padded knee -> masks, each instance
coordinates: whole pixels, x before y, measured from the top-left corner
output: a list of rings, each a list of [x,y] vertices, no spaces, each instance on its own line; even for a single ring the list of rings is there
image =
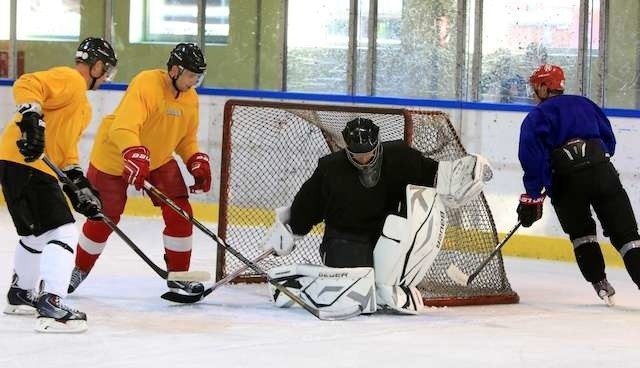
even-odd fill
[[[192,224],[170,207],[162,203],[161,208],[162,214],[165,224],[165,228],[162,234],[174,237],[187,237],[192,235]],[[192,209],[190,204],[186,198],[175,198],[177,199],[172,199],[176,204],[190,215],[192,215]]]
[[[624,263],[628,273],[636,285],[640,288],[640,240],[634,240],[623,245],[619,250],[623,258]]]
[[[593,283],[600,281],[606,277],[604,259],[599,244],[593,234],[579,238],[573,239],[574,252],[578,266],[582,274],[586,281]]]

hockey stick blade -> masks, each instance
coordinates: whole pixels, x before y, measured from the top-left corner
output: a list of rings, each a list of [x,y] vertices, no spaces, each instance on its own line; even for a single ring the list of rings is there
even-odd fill
[[[460,285],[465,286],[469,285],[469,276],[459,269],[456,265],[452,264],[447,268],[446,272],[449,277],[455,282]]]
[[[167,280],[172,281],[199,281],[201,282],[208,281],[212,278],[209,272],[203,271],[179,271],[173,272],[169,271],[167,276]]]
[[[186,295],[170,291],[163,294],[161,298],[175,303],[188,304],[192,304],[197,302],[203,299],[211,293],[213,289],[206,289],[202,294],[194,295]]]

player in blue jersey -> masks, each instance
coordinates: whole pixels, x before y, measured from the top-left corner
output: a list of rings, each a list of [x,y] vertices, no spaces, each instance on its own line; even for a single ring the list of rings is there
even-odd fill
[[[607,304],[612,305],[615,291],[606,279],[604,259],[596,236],[596,225],[591,212],[592,206],[601,224],[605,234],[622,256],[627,270],[633,281],[640,287],[640,239],[634,214],[628,196],[619,179],[619,175],[610,160],[615,151],[616,141],[609,121],[602,110],[586,97],[564,94],[564,72],[559,66],[543,65],[534,71],[529,80],[538,104],[525,118],[521,127],[519,146],[519,158],[524,172],[523,181],[526,193],[522,194],[517,210],[518,218],[524,227],[529,227],[542,216],[542,207],[545,196],[549,196],[563,230],[568,234],[572,242],[577,263],[584,278],[593,285],[597,293]]]

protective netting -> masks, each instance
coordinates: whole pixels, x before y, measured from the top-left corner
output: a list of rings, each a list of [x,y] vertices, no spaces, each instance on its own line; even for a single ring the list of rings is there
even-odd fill
[[[371,118],[380,128],[381,141],[405,139],[424,154],[437,160],[449,160],[461,157],[466,153],[445,113],[396,109],[385,109],[354,106],[337,106],[230,100],[225,107],[219,223],[218,235],[247,257],[254,260],[263,250],[262,245],[274,220],[274,208],[290,205],[301,184],[313,173],[319,158],[345,145],[340,133],[348,121],[358,117]],[[453,263],[466,273],[471,273],[493,249],[498,240],[492,216],[484,198],[482,195],[461,208],[447,211],[449,224],[442,249],[420,287],[427,305],[449,305],[503,303],[517,302],[518,298],[509,285],[500,254],[491,261],[469,287],[457,286],[446,274],[447,267]],[[297,263],[320,263],[319,248],[323,230],[321,224],[299,242],[294,253],[284,257],[269,257],[259,265],[265,269],[284,264]],[[218,280],[243,264],[221,249],[218,255]],[[249,270],[237,281],[252,282],[263,280]]]

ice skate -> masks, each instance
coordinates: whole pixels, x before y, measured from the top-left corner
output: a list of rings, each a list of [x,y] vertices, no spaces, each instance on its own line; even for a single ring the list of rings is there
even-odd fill
[[[16,286],[11,286],[7,294],[7,305],[4,310],[4,313],[10,315],[31,315],[35,314],[35,294],[34,290],[28,290],[22,289]]]
[[[39,332],[52,333],[77,333],[87,331],[86,315],[85,313],[75,310],[63,304],[60,297],[54,294],[48,293],[43,293],[38,298],[36,305],[38,315],[35,330]]]
[[[11,285],[7,294],[7,305],[4,310],[4,313],[10,315],[31,315],[35,314],[35,303],[36,295],[35,290],[27,290],[23,289],[18,286],[18,276],[14,271],[12,279]]]
[[[598,296],[609,306],[614,306],[615,302],[613,297],[615,294],[615,290],[607,280],[605,279],[600,281],[592,284]]]
[[[78,287],[87,277],[89,273],[84,271],[75,266],[72,272],[71,278],[68,289],[68,293],[73,293]]]
[[[211,287],[206,289],[202,283],[193,281],[169,281],[168,279],[167,284],[169,291],[161,296],[163,299],[179,303],[195,303],[208,295],[212,291]]]

